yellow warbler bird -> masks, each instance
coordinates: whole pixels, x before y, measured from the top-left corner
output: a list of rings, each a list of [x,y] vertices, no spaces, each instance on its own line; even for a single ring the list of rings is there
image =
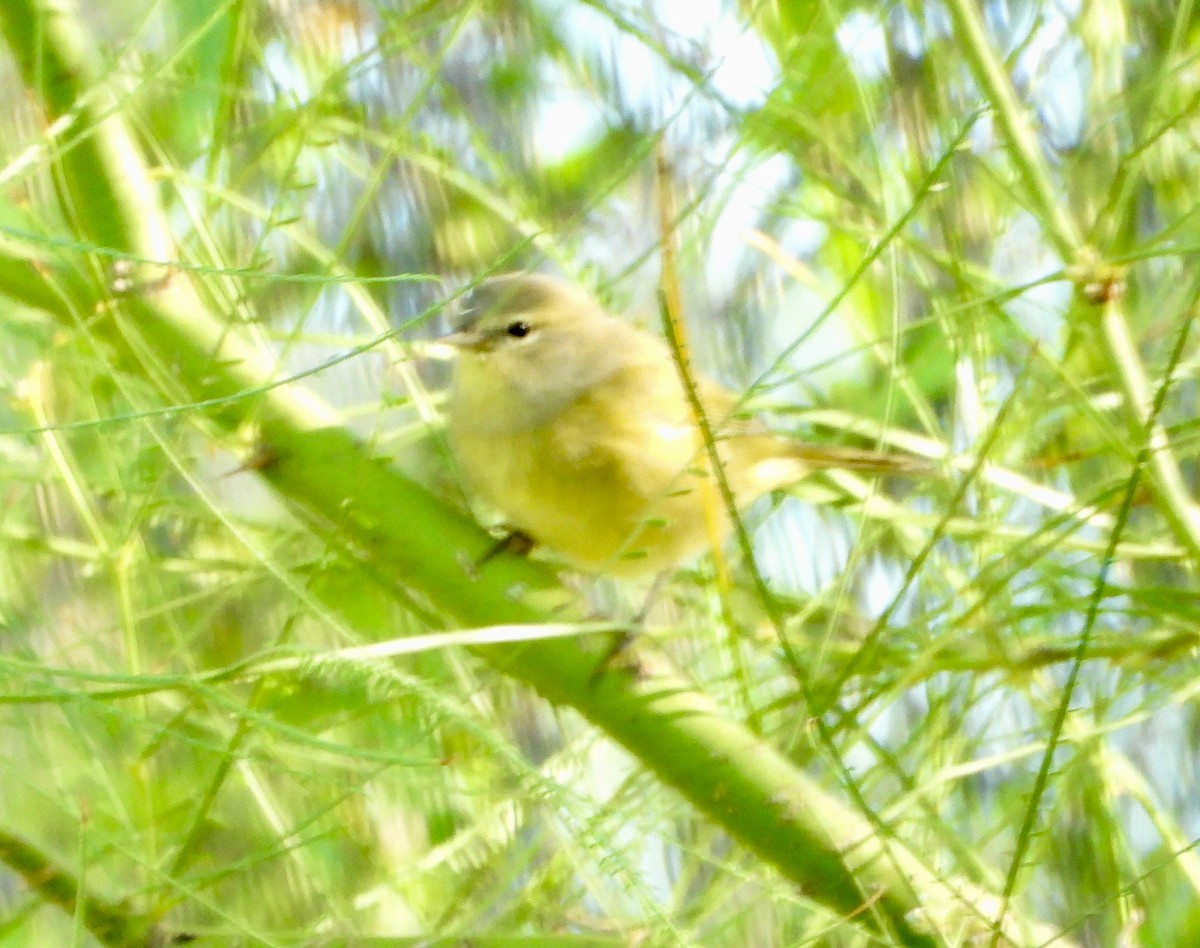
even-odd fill
[[[518,273],[486,279],[464,298],[459,328],[443,340],[459,349],[448,405],[448,437],[470,489],[504,516],[513,528],[581,570],[624,577],[658,574],[700,554],[731,528],[701,431],[674,358],[664,341],[614,316],[579,289],[549,276]],[[891,473],[915,470],[923,462],[870,451],[814,445],[773,434],[754,422],[733,417],[735,397],[715,382],[701,377],[696,379],[697,396],[715,438],[720,465],[739,510],[766,493],[794,483],[814,468],[834,467]]]

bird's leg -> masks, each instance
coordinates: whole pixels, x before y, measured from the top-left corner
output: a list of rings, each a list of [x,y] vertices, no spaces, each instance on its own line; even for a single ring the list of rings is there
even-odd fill
[[[653,607],[665,589],[672,575],[671,570],[663,570],[657,574],[652,582],[640,609],[635,615],[632,624],[635,629],[643,627]]]
[[[477,576],[479,571],[488,563],[500,555],[509,553],[521,557],[528,555],[536,547],[536,542],[527,534],[519,530],[505,528],[505,533],[491,546],[482,554],[472,562],[467,565],[467,572],[473,578]]]
[[[480,557],[476,564],[477,568],[482,566],[499,555],[509,553],[519,557],[525,557],[534,549],[536,543],[532,537],[522,531],[505,527],[505,533],[495,544]]]
[[[636,656],[632,656],[630,650],[637,637],[637,630],[632,627],[622,629],[612,634],[610,645],[600,658],[588,679],[589,686],[593,686],[603,677],[611,672],[624,671],[632,669],[636,672],[639,666]]]
[[[609,648],[601,658],[591,676],[592,683],[605,673],[618,669],[637,671],[641,667],[637,657],[630,654],[630,650],[645,626],[647,618],[652,608],[665,588],[672,574],[670,570],[664,570],[655,577],[640,608],[627,626],[614,634]]]

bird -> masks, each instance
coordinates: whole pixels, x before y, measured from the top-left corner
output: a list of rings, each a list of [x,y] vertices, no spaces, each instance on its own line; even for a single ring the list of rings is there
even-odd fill
[[[908,473],[923,460],[874,451],[814,444],[774,433],[757,421],[739,416],[737,398],[713,379],[696,375],[691,396],[666,341],[609,312],[591,295],[564,280],[538,273],[520,272],[493,276],[479,283],[460,299],[456,328],[441,340],[457,350],[445,412],[448,439],[469,493],[500,513],[512,530],[578,571],[622,578],[658,577],[712,549],[730,532],[732,523],[696,411],[701,408],[734,506],[739,512],[763,495],[795,484],[816,468],[838,468],[884,473]]]

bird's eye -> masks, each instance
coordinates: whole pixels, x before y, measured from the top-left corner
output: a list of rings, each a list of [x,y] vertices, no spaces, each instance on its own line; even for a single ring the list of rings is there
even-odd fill
[[[507,326],[505,331],[510,336],[516,338],[525,338],[531,331],[532,327],[526,321],[514,321]]]

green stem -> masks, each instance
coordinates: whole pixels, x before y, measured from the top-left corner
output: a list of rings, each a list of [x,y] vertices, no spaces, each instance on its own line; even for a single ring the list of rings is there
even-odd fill
[[[976,0],[947,0],[957,39],[975,79],[990,104],[1029,201],[1061,258],[1068,264],[1088,259],[1079,230],[1067,211],[1062,194],[1053,183],[1026,108],[1021,104],[1007,71],[988,38]],[[1200,509],[1188,492],[1164,429],[1158,423],[1147,429],[1151,401],[1150,386],[1126,318],[1114,300],[1104,303],[1100,318],[1100,336],[1108,363],[1119,381],[1123,397],[1122,407],[1127,427],[1140,435],[1148,430],[1150,452],[1147,467],[1156,505],[1178,542],[1187,550],[1194,568],[1200,568]],[[1086,276],[1077,282],[1087,283]]]
[[[1189,551],[1194,567],[1200,567],[1200,509],[1190,495],[1170,446],[1169,437],[1163,426],[1151,415],[1152,403],[1148,381],[1127,322],[1115,303],[1105,305],[1101,318],[1102,337],[1110,360],[1115,366],[1122,391],[1127,425],[1135,437],[1147,439],[1146,472],[1155,489],[1154,494],[1158,508],[1168,522],[1177,541]]]
[[[125,905],[101,901],[90,895],[81,896],[79,880],[51,860],[44,852],[17,835],[0,830],[0,861],[24,880],[27,886],[43,900],[80,919],[82,926],[104,945],[131,947],[151,943],[152,922],[132,912]]]
[[[1060,255],[1069,263],[1074,259],[1081,245],[1078,229],[1063,205],[1059,192],[1052,182],[1025,107],[1021,104],[1006,69],[998,57],[987,35],[976,0],[947,0],[947,6],[954,22],[956,39],[976,80],[982,89],[1008,146],[1008,153],[1024,183],[1026,195]]]

